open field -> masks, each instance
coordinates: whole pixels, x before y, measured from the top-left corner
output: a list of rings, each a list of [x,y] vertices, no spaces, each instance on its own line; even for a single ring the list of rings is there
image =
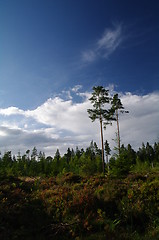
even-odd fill
[[[0,182],[0,239],[4,240],[21,239],[85,239],[159,239],[159,172],[144,174],[130,174],[125,178],[120,179],[108,177],[104,177],[100,175],[89,177],[83,177],[69,173],[66,174],[61,177],[51,178],[29,178],[1,177]]]

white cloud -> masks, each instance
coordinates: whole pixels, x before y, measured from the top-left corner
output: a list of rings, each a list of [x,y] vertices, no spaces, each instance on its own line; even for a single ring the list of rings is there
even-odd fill
[[[40,123],[52,126],[56,126],[56,127],[59,131],[60,129],[70,131],[74,133],[80,133],[85,132],[85,130],[89,127],[85,124],[89,121],[87,114],[87,108],[91,106],[87,99],[87,101],[80,103],[75,103],[74,104],[72,100],[65,100],[65,102],[62,98],[56,97],[53,99],[48,99],[44,104],[40,106],[36,109],[32,111],[28,111],[26,112],[26,116],[35,118]]]
[[[57,97],[51,98],[35,109],[25,111],[15,107],[11,107],[4,109],[0,109],[0,150],[11,150],[16,153],[20,150],[25,153],[26,149],[31,149],[35,146],[40,150],[45,151],[47,155],[53,155],[58,147],[63,155],[68,147],[74,147],[78,146],[84,148],[88,146],[91,140],[95,140],[100,148],[100,140],[99,121],[92,123],[90,119],[88,118],[87,109],[92,107],[88,99],[91,93],[87,92],[77,92],[76,94],[81,97],[81,103],[75,103],[73,97],[69,100],[65,100],[61,97]],[[158,104],[159,100],[159,93],[157,92],[142,96],[133,94],[131,93],[121,94],[121,99],[126,110],[129,110],[129,114],[124,114],[120,116],[120,126],[122,143],[126,145],[129,143],[136,149],[141,146],[141,142],[149,142],[152,144],[159,139],[159,124],[158,126],[159,114]],[[105,140],[107,139],[113,148],[114,143],[111,139],[115,138],[116,123],[113,123],[113,126],[108,126],[106,131],[104,133]],[[18,117],[21,117],[21,121],[19,121]],[[75,90],[79,90],[76,86]]]
[[[121,130],[123,133],[123,139],[125,139],[125,142],[129,141],[136,147],[140,146],[142,142],[150,142],[151,144],[155,141],[159,140],[159,110],[158,106],[159,98],[159,94],[157,91],[156,93],[152,93],[144,96],[134,95],[130,93],[127,94],[122,96],[122,101],[125,107],[125,108],[129,110],[129,114],[124,118],[124,116],[121,117]]]
[[[119,25],[115,25],[113,28],[109,28],[105,29],[104,33],[103,33],[102,37],[97,40],[92,49],[84,50],[86,51],[82,52],[82,61],[86,63],[90,63],[95,61],[98,57],[105,58],[107,58],[119,47],[123,40],[122,27],[122,25],[121,24],[117,24]]]
[[[71,90],[76,93],[82,88],[82,85],[78,85],[74,86]]]
[[[99,50],[103,50],[104,51],[103,55],[104,57],[108,57],[111,53],[115,51],[122,41],[122,29],[121,25],[116,25],[114,29],[106,29],[102,37],[98,40],[97,44],[98,48],[98,52]]]
[[[0,109],[0,114],[8,116],[12,115],[16,115],[20,114],[20,115],[24,113],[24,111],[20,109],[19,109],[16,107],[11,107],[4,109]]]

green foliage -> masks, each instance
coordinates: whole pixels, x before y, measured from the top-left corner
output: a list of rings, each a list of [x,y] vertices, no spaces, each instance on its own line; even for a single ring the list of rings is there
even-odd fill
[[[37,156],[30,159],[28,155],[29,151],[27,149],[27,155],[20,155],[20,152],[16,157],[14,156],[12,157],[11,151],[5,152],[2,156],[0,160],[0,176],[40,176],[45,177],[62,175],[65,173],[71,172],[75,174],[79,174],[85,176],[89,176],[97,174],[102,172],[103,165],[102,164],[102,155],[101,151],[95,142],[91,141],[90,146],[85,149],[87,150],[81,149],[71,150],[68,147],[67,153],[61,156],[59,150],[56,151],[54,158],[50,156],[45,157],[45,154],[40,151],[38,154],[36,148],[35,148]],[[158,149],[159,143],[155,143],[152,147],[148,142],[145,147],[144,143],[140,149],[136,153],[129,143],[126,148],[122,144],[120,151],[120,156],[116,155],[111,157],[108,165],[108,154],[110,154],[110,150],[108,142],[106,140],[105,144],[106,162],[107,163],[105,171],[106,169],[107,174],[112,175],[118,177],[122,176],[126,176],[130,172],[142,172],[153,171],[159,169],[159,153]]]
[[[139,157],[136,158],[136,163],[133,168],[133,172],[144,172],[142,173],[147,172],[151,170],[149,162],[147,161],[144,162],[139,159]]]
[[[115,176],[124,176],[122,175],[126,176],[129,173],[133,166],[133,161],[130,157],[129,159],[127,152],[124,152],[120,154],[116,159],[112,157],[110,160],[109,165],[111,174],[113,174]]]
[[[97,119],[109,120],[108,117],[108,115],[109,111],[104,108],[104,106],[105,104],[110,102],[110,97],[108,95],[109,90],[106,90],[104,87],[100,86],[96,86],[98,87],[93,87],[92,97],[89,99],[93,105],[93,109],[88,109],[87,111],[92,121],[95,121]]]

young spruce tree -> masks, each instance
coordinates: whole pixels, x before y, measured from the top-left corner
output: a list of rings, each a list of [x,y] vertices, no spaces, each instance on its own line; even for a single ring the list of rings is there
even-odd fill
[[[109,144],[107,140],[106,140],[104,144],[106,156],[106,161],[108,169],[109,171],[109,166],[108,155],[110,155],[111,150]]]

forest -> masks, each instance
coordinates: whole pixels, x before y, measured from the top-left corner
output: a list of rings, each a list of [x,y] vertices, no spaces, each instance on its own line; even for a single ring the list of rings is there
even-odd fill
[[[57,150],[54,157],[49,156],[45,157],[45,153],[37,150],[35,146],[32,150],[33,151],[27,150],[25,154],[21,156],[19,151],[16,157],[12,155],[11,151],[7,151],[0,159],[0,176],[12,176],[19,177],[17,176],[44,177],[52,177],[61,176],[66,173],[71,173],[80,175],[85,176],[90,176],[96,174],[102,174],[103,171],[102,166],[102,151],[97,146],[96,142],[91,141],[90,146],[84,150],[77,147],[76,146],[76,150],[68,148],[66,153],[61,157],[60,153],[58,149]],[[146,170],[155,169],[159,167],[159,143],[155,142],[153,146],[148,143],[145,146],[144,142],[141,147],[136,152],[129,143],[127,146],[121,145],[120,151],[120,155],[115,154],[109,158],[109,163],[105,164],[105,170],[106,174],[113,176],[120,176],[127,175],[130,171]],[[105,141],[105,153],[106,157],[109,157],[110,151]]]
[[[119,118],[119,113],[128,113],[124,108],[117,94],[110,98],[107,90],[100,86],[93,88],[93,92],[90,100],[93,105],[93,109],[88,109],[89,118],[93,121],[98,120],[100,123],[101,145],[101,150],[98,146],[96,142],[92,140],[86,149],[80,148],[72,149],[68,148],[65,154],[62,157],[58,148],[54,156],[45,156],[44,152],[38,151],[36,147],[31,150],[27,149],[23,156],[19,151],[15,157],[10,150],[0,156],[0,239],[5,240],[49,240],[53,239],[65,240],[69,239],[82,240],[140,240],[155,240],[159,239],[159,142],[155,142],[153,145],[148,142],[140,147],[136,150],[128,143],[125,147],[120,141]],[[117,121],[117,136],[115,149],[110,149],[108,141],[103,139],[103,128],[113,121]],[[108,110],[104,108],[105,104],[111,102],[111,106]]]

